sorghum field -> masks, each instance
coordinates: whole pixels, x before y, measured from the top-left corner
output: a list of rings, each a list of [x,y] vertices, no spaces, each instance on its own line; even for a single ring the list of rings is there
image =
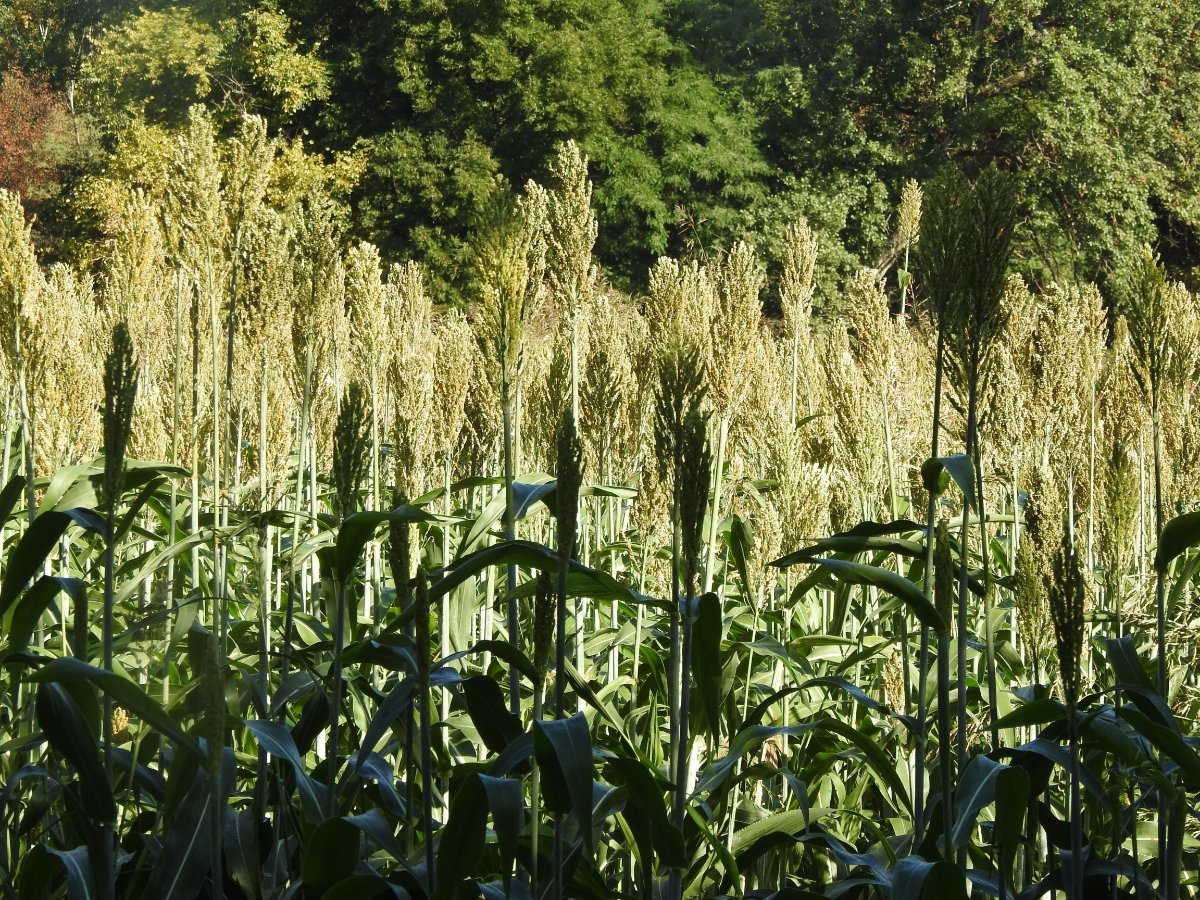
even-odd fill
[[[253,117],[226,143],[198,111],[171,144],[161,201],[113,182],[120,201],[94,269],[39,265],[20,198],[0,193],[0,306],[4,419],[0,609],[0,896],[13,898],[768,897],[788,898],[1181,897],[1197,889],[1200,689],[1195,592],[1200,566],[1200,304],[1149,251],[1124,261],[1112,303],[1087,284],[1028,285],[1010,273],[1015,193],[1000,173],[906,185],[895,216],[893,270],[863,269],[818,316],[811,307],[823,251],[804,221],[789,226],[782,259],[764,259],[747,243],[654,265],[644,297],[613,290],[592,258],[597,231],[586,161],[572,142],[560,147],[548,179],[500,202],[471,242],[477,297],[468,311],[434,304],[421,266],[384,267],[375,247],[344,241],[328,202],[315,188],[281,203],[273,181],[281,149]]]

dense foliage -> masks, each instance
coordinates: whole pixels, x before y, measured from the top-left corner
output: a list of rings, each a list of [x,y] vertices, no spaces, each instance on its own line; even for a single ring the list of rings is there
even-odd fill
[[[1188,0],[1029,0],[935,6],[910,2],[729,0],[506,0],[499,2],[395,0],[150,3],[5,0],[0,5],[0,71],[46,79],[73,118],[73,140],[51,142],[63,196],[40,206],[41,218],[60,253],[78,254],[88,197],[71,188],[114,165],[129,171],[141,166],[146,128],[178,126],[191,103],[204,103],[230,128],[244,111],[267,117],[270,129],[334,165],[354,235],[373,241],[390,260],[417,259],[429,265],[439,299],[467,300],[474,287],[463,251],[501,177],[514,185],[545,176],[554,145],[574,138],[590,157],[602,230],[598,257],[621,286],[643,286],[647,267],[659,253],[703,258],[742,234],[778,251],[785,222],[804,216],[827,248],[819,295],[826,296],[864,259],[885,270],[896,261],[889,213],[906,178],[926,180],[951,161],[977,171],[994,162],[1016,175],[1026,222],[1016,266],[1038,282],[1077,278],[1107,284],[1118,262],[1145,242],[1156,246],[1173,272],[1188,279],[1200,261],[1197,103],[1200,99],[1200,10]]]

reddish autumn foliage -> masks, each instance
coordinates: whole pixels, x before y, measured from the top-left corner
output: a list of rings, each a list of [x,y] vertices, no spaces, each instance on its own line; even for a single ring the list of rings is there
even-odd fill
[[[56,165],[43,150],[42,145],[47,133],[65,112],[63,103],[41,78],[25,74],[18,70],[9,70],[0,77],[0,187],[28,196],[37,196],[56,183]]]

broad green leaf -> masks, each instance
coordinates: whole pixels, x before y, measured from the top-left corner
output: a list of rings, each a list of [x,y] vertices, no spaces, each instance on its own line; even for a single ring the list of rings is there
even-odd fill
[[[409,506],[402,506],[390,512],[374,511],[358,512],[346,518],[337,529],[334,552],[334,563],[337,575],[344,580],[349,579],[358,565],[364,548],[374,537],[380,525],[393,522],[415,523],[431,521],[435,518],[425,511]]]
[[[943,493],[945,489],[943,473],[953,479],[960,489],[969,507],[975,509],[974,471],[972,458],[964,454],[957,454],[952,456],[932,458],[923,463],[921,469],[923,484],[930,493],[937,495]]]
[[[943,630],[943,624],[939,613],[920,588],[910,580],[892,571],[863,563],[833,558],[815,558],[807,561],[829,570],[843,583],[874,586],[895,597],[908,606],[922,623],[938,631]]]
[[[529,510],[535,503],[548,497],[556,489],[556,481],[547,475],[531,475],[519,480],[514,480],[512,488],[514,508],[513,521],[519,521],[527,515]],[[457,556],[462,557],[476,550],[479,543],[495,523],[501,520],[507,507],[505,491],[500,490],[488,503],[467,532],[459,546]]]
[[[491,677],[480,675],[467,679],[462,683],[463,695],[470,717],[487,749],[493,753],[499,753],[522,733],[521,720],[509,710],[506,698],[498,683]]]
[[[22,475],[18,474],[12,476],[0,492],[0,529],[9,522],[17,505],[25,493],[25,480]]]
[[[1159,573],[1165,575],[1174,559],[1200,543],[1200,511],[1193,511],[1176,517],[1165,525],[1159,537],[1154,559],[1155,570]]]
[[[117,811],[112,792],[102,761],[98,743],[73,697],[61,684],[51,681],[39,685],[36,698],[37,721],[51,747],[65,758],[78,773],[81,799],[85,810],[96,820],[106,822],[115,820]]]
[[[320,823],[315,829],[306,844],[302,855],[301,876],[306,887],[319,893],[322,888],[327,888],[351,875],[361,856],[360,847],[360,830],[346,818],[332,817]]]
[[[955,808],[956,818],[950,837],[950,843],[953,848],[959,849],[967,845],[978,823],[978,816],[983,809],[997,801],[1001,777],[1006,771],[1019,771],[1028,783],[1028,775],[1021,770],[1012,768],[981,755],[972,758],[960,775],[955,793]]]
[[[62,866],[58,859],[52,855],[41,845],[35,845],[26,850],[17,863],[16,876],[12,885],[18,897],[36,897],[41,898],[50,897],[55,878]],[[82,897],[90,900],[90,882],[84,889]],[[81,895],[72,892],[68,886],[67,899],[72,900]],[[87,862],[87,846],[81,847],[83,864]]]
[[[779,811],[766,816],[758,821],[743,827],[734,833],[730,848],[737,859],[739,870],[743,870],[758,856],[768,848],[764,844],[771,838],[787,839],[806,829],[810,825],[809,811],[805,809]]]
[[[294,773],[306,817],[312,822],[320,822],[326,807],[327,786],[318,782],[310,776],[298,751],[292,736],[284,727],[270,721],[245,720],[246,727],[255,737],[262,748],[272,755],[287,762]]]
[[[1157,723],[1138,709],[1126,706],[1117,710],[1117,714],[1132,725],[1159,750],[1175,762],[1186,777],[1188,786],[1192,789],[1200,788],[1200,755],[1181,735],[1178,730]]]
[[[25,531],[9,551],[0,588],[0,617],[5,616],[16,599],[31,581],[42,572],[47,561],[57,550],[59,540],[73,523],[100,534],[104,531],[103,522],[89,510],[71,510],[70,512],[54,511],[41,515]]]
[[[437,859],[439,884],[433,900],[461,896],[458,887],[475,873],[485,848],[485,834],[488,812],[487,794],[476,773],[468,773],[452,790],[449,818],[440,835]]]
[[[967,900],[968,895],[966,876],[958,866],[947,860],[928,861],[916,856],[908,856],[899,860],[892,874],[891,900]]]
[[[535,749],[542,771],[547,807],[558,812],[570,812],[576,819],[585,845],[590,853],[592,829],[591,813],[592,809],[593,753],[590,730],[586,719],[581,713],[565,719],[534,722]]]
[[[879,746],[875,739],[866,735],[851,725],[838,719],[827,718],[817,723],[820,730],[833,732],[844,738],[860,750],[870,766],[875,772],[878,778],[890,789],[901,805],[911,812],[911,800],[906,786],[897,773],[894,761],[887,756]]]
[[[527,541],[518,540],[494,544],[459,560],[441,579],[430,586],[429,597],[431,602],[438,600],[471,577],[492,566],[512,565],[556,573],[559,563],[558,553],[543,545]],[[633,603],[648,603],[669,611],[669,605],[664,601],[648,598],[622,585],[612,577],[571,560],[569,564],[570,572],[583,576],[592,583],[594,592],[586,595],[606,599],[618,599]]]
[[[321,900],[390,900],[402,895],[398,894],[395,886],[379,875],[367,874],[350,875],[321,893]]]
[[[202,770],[198,770],[164,837],[161,854],[156,862],[147,886],[147,896],[160,897],[165,900],[190,900],[196,896],[198,886],[212,866],[213,852],[212,837],[213,800],[208,778]]]
[[[682,868],[686,861],[683,838],[679,830],[670,821],[664,797],[666,786],[658,784],[653,772],[641,762],[627,757],[616,757],[605,762],[605,772],[611,781],[628,788],[627,802],[623,813],[642,848],[642,858],[657,861],[668,867]]]
[[[713,745],[719,742],[721,731],[723,668],[723,655],[721,651],[723,635],[723,626],[721,602],[716,593],[708,592],[695,601],[695,621],[693,625],[693,636],[691,670],[695,682],[700,716]]]
[[[376,808],[372,808],[361,814],[343,817],[344,821],[356,828],[364,834],[379,847],[391,855],[396,860],[401,862],[404,858],[403,851],[396,840],[393,828],[387,821],[382,812]]]
[[[525,810],[523,786],[520,781],[509,778],[500,778],[479,774],[478,778],[485,791],[492,818],[502,865],[502,875],[506,884],[510,882],[514,869],[519,838],[524,828]]]
[[[60,592],[68,595],[74,604],[87,604],[86,586],[80,579],[43,575],[11,605],[3,618],[3,632],[7,639],[7,648],[9,652],[24,650],[47,610],[55,600]]]

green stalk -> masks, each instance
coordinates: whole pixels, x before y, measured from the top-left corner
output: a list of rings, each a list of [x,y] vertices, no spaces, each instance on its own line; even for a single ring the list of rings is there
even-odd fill
[[[723,486],[723,471],[731,414],[727,413],[720,418],[717,449],[713,464],[713,494],[710,523],[707,545],[707,559],[704,572],[703,592],[708,594],[713,588],[716,559],[717,536],[720,521],[721,501]]]
[[[927,685],[929,662],[929,627],[922,622],[918,668],[917,731],[917,764],[914,768],[916,782],[914,792],[916,818],[913,844],[914,850],[920,844],[925,824],[925,769],[924,762],[928,739]],[[930,458],[937,458],[939,454],[941,399],[944,370],[944,327],[939,323],[935,367],[931,448]],[[934,531],[937,496],[930,490],[927,505],[923,589],[928,599],[933,599],[934,587]],[[948,705],[948,693],[944,696],[939,695],[939,707]],[[945,732],[938,739],[945,743]],[[939,643],[939,660],[942,655]]]
[[[295,623],[296,595],[299,590],[301,604],[305,603],[304,584],[298,567],[298,550],[300,543],[300,523],[305,480],[306,447],[311,414],[314,356],[310,342],[306,342],[304,371],[300,415],[291,550],[292,557],[287,589],[283,642],[280,665],[282,682],[289,675]]]
[[[515,477],[514,466],[514,408],[512,387],[506,359],[502,361],[501,397],[503,422],[503,458],[505,502],[504,529],[506,542],[515,540],[516,532],[513,514],[515,504],[513,486]],[[520,678],[518,669],[514,665],[509,667],[509,700],[510,712],[514,715],[520,715]],[[511,598],[507,603],[508,642],[515,647],[518,641],[519,621],[518,602]],[[506,588],[509,593],[515,591],[517,584],[516,566],[510,563],[506,568]]]
[[[420,726],[423,842],[428,884],[431,896],[437,894],[437,875],[432,812],[434,783],[432,757],[431,712],[433,702],[430,684],[431,667],[430,612],[425,576],[423,572],[418,575],[416,587],[417,647],[420,708]]]
[[[966,764],[967,698],[967,665],[966,661],[969,602],[969,557],[968,552],[970,515],[973,497],[964,497],[961,535],[960,540],[960,574],[958,586],[957,632],[957,669],[958,683],[956,761],[957,770],[961,771]],[[965,452],[969,458],[976,452],[976,430],[977,378],[969,376],[968,389],[967,430]],[[960,856],[960,865],[965,865],[965,850]],[[972,360],[976,362],[978,350],[972,350]],[[979,371],[976,364],[970,368],[973,373]]]

